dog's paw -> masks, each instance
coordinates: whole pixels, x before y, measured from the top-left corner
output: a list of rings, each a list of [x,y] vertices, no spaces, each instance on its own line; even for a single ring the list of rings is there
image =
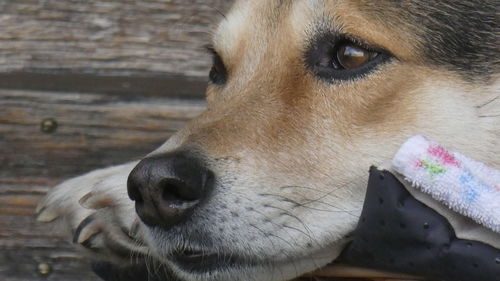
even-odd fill
[[[141,240],[141,233],[140,224],[134,208],[133,202],[128,198],[126,184],[128,175],[137,162],[122,165],[94,171],[79,177],[71,179],[53,188],[41,202],[37,208],[38,220],[44,222],[62,222],[73,235],[73,242],[79,245],[94,255],[114,262],[130,261],[130,257],[136,257],[147,254],[147,249]]]

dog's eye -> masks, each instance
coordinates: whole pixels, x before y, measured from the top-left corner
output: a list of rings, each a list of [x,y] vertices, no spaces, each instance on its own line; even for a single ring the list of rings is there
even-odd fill
[[[222,59],[218,53],[213,49],[213,47],[208,46],[207,48],[209,51],[213,56],[213,63],[209,73],[209,79],[212,83],[218,85],[224,85],[227,79],[227,71]]]
[[[336,62],[338,62],[338,66],[334,61],[334,63],[337,67],[341,67],[345,69],[351,69],[355,68],[360,67],[366,63],[371,59],[377,56],[379,54],[376,52],[371,52],[359,46],[349,43],[340,45],[336,53]]]
[[[306,53],[306,64],[317,76],[329,82],[334,82],[340,80],[353,80],[364,76],[368,74],[378,66],[391,58],[391,56],[388,52],[356,43],[352,40],[330,34],[321,36],[316,40],[310,43]]]
[[[225,84],[225,83],[227,79],[227,71],[221,58],[218,54],[214,54],[213,63],[212,67],[209,73],[209,78],[212,83],[219,85]]]

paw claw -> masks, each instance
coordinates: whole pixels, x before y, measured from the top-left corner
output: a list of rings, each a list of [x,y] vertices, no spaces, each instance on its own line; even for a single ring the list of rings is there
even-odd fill
[[[36,207],[35,211],[38,215],[44,208],[45,210],[45,200],[44,200],[40,202],[39,202],[37,206]]]
[[[88,207],[88,200],[93,196],[92,192],[90,192],[86,194],[79,199],[78,203],[85,208],[90,209],[92,208]]]
[[[137,163],[135,162],[91,172],[87,174],[66,181],[53,188],[39,204],[36,209],[38,213],[38,221],[45,222],[50,222],[58,219],[62,220],[64,226],[73,233],[71,241],[87,251],[90,250],[90,254],[105,259],[122,261],[129,258],[131,254],[145,254],[148,250],[137,246],[143,244],[126,235],[134,223],[135,215],[133,202],[127,200],[126,185],[127,176]]]
[[[47,209],[43,207],[41,207],[39,211],[39,214],[37,218],[37,221],[42,222],[51,222],[55,220],[59,217],[59,213],[57,212],[53,209]]]
[[[90,209],[100,209],[113,206],[113,199],[107,196],[96,196],[91,192],[90,192],[86,194],[79,200],[79,204],[85,208]]]
[[[95,238],[102,233],[98,232],[95,232],[88,236],[85,240],[79,241],[78,242],[80,245],[88,249],[93,250],[99,249],[99,247],[96,247],[96,243],[94,243]]]
[[[95,224],[91,224],[95,221],[94,215],[90,215],[87,217],[79,224],[74,233],[73,239],[73,243],[83,244],[85,242],[98,233],[101,230]]]

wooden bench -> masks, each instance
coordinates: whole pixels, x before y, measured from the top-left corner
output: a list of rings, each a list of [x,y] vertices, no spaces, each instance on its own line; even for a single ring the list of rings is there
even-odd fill
[[[220,13],[231,2],[222,0],[183,0],[163,1],[159,0],[59,1],[16,0],[0,2],[0,136],[0,281],[62,280],[98,280],[89,270],[88,263],[69,242],[66,232],[35,221],[34,210],[36,204],[50,188],[63,180],[94,169],[137,159],[154,149],[204,108],[203,93],[211,59],[201,46],[207,43],[211,26],[222,17]]]

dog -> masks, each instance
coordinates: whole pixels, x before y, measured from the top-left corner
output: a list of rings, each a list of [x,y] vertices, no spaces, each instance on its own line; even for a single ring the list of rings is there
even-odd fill
[[[206,94],[207,110],[141,161],[98,170],[67,181],[53,189],[39,206],[40,221],[63,220],[73,229],[75,242],[92,252],[95,257],[117,263],[128,263],[146,260],[165,267],[173,280],[289,280],[324,266],[336,258],[346,244],[358,221],[363,204],[369,165],[381,165],[393,156],[399,146],[411,135],[424,134],[453,149],[495,168],[500,168],[500,90],[497,3],[491,0],[421,1],[320,0],[302,1],[264,0],[254,1],[238,0],[215,30],[209,49],[214,58]]]

